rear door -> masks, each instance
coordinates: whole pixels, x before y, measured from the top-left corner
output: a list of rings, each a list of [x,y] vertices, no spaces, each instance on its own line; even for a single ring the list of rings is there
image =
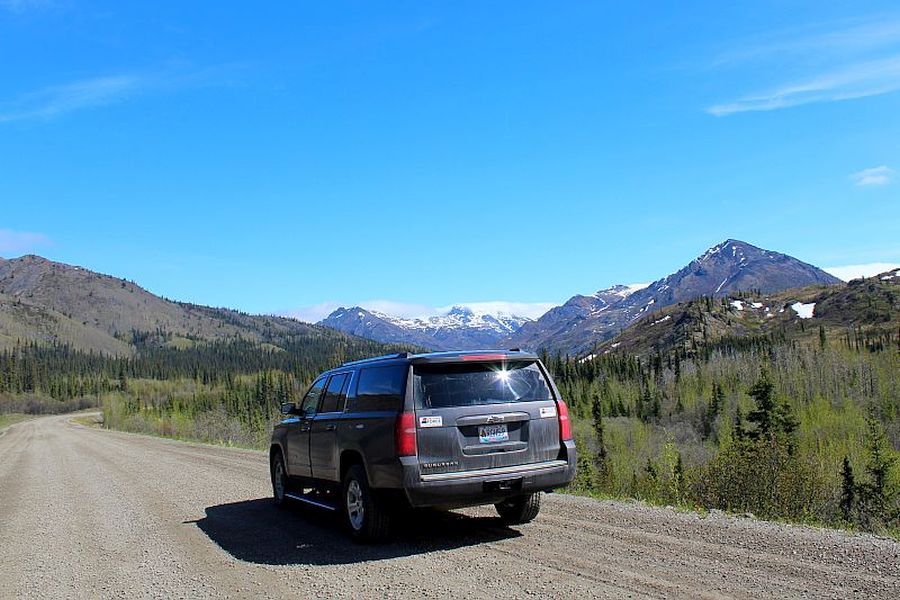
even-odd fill
[[[556,459],[560,448],[557,408],[550,385],[539,363],[533,360],[488,360],[468,359],[454,362],[415,364],[413,374],[419,462],[422,474],[456,472],[539,463]]]

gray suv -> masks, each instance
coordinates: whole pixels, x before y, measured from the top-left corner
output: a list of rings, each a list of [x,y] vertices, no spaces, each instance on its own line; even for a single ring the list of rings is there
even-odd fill
[[[403,509],[419,507],[454,508],[493,503],[504,522],[517,525],[532,520],[540,509],[540,493],[569,484],[575,476],[576,456],[567,407],[543,364],[531,353],[514,350],[390,355],[348,363],[319,375],[299,405],[288,403],[281,407],[285,417],[274,429],[270,452],[271,477],[275,503],[281,507],[290,499],[341,513],[353,538],[373,540],[387,537],[392,519]]]

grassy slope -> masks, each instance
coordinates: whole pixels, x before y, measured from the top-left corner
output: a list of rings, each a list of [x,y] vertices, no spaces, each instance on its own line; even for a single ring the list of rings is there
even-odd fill
[[[34,417],[31,415],[20,414],[16,413],[10,414],[0,414],[0,431],[11,425]]]
[[[128,281],[34,256],[0,261],[0,349],[14,345],[18,340],[69,344],[78,349],[126,356],[134,351],[131,341],[132,332],[150,332],[151,342],[184,349],[198,342],[241,338],[250,341],[279,344],[289,341],[343,339],[349,337],[332,330],[281,317],[243,314],[237,311],[176,302],[159,297]]]
[[[861,327],[867,331],[878,330],[896,332],[900,326],[900,277],[885,280],[875,277],[838,286],[814,286],[771,294],[743,293],[724,300],[710,300],[700,299],[667,308],[642,319],[601,347],[600,351],[618,351],[641,355],[652,354],[658,350],[664,353],[675,348],[690,350],[697,345],[718,341],[723,338],[778,334],[789,340],[818,344],[820,325],[831,344],[843,338],[850,329]],[[816,303],[813,318],[803,320],[791,306],[798,302],[806,304]]]
[[[129,345],[103,331],[70,318],[52,309],[35,305],[0,293],[0,349],[11,347],[20,342],[57,343],[67,344],[78,350],[89,351],[100,351],[107,354],[123,356],[131,354],[132,350]]]

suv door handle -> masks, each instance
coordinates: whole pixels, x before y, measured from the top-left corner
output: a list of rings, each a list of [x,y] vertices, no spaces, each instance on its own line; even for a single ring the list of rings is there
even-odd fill
[[[325,426],[325,431],[334,431],[336,430],[336,426],[333,424],[329,424]]]

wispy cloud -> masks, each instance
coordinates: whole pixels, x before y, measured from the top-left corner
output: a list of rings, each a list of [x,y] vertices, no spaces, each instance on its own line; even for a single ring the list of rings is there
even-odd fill
[[[814,24],[803,29],[778,32],[747,40],[738,46],[721,53],[713,60],[712,67],[740,65],[755,62],[766,62],[774,58],[780,60],[820,61],[864,55],[883,48],[900,44],[900,19],[894,16],[879,16],[840,22]]]
[[[857,186],[879,186],[888,184],[892,181],[894,174],[894,170],[886,166],[885,165],[864,169],[851,175],[851,177]]]
[[[743,112],[776,110],[815,103],[842,101],[880,95],[900,90],[900,17],[893,15],[848,23],[844,22],[802,31],[784,32],[771,39],[754,41],[719,56],[713,63],[714,68],[736,68],[745,70],[745,80],[754,77],[754,69],[758,69],[762,78],[769,78],[772,72],[794,73],[791,78],[770,85],[762,91],[740,95],[736,99],[711,105],[705,110],[710,114],[721,117]]]
[[[291,317],[309,323],[315,323],[325,318],[335,310],[342,306],[341,303],[331,301],[318,304],[275,313],[281,316]]]
[[[438,313],[440,309],[424,305],[406,303],[389,300],[376,299],[363,301],[349,302],[328,301],[313,305],[281,312],[277,314],[294,318],[304,321],[314,323],[320,321],[339,308],[347,308],[358,306],[367,310],[381,313],[397,317],[410,318],[424,318]]]
[[[142,81],[140,77],[123,75],[87,79],[49,87],[22,95],[11,102],[0,104],[0,122],[6,122],[31,119],[47,119],[77,110],[107,105],[122,101],[140,89]]]
[[[741,112],[756,111],[767,111],[792,107],[812,103],[848,100],[884,94],[900,89],[900,55],[886,59],[858,64],[839,70],[825,73],[809,79],[784,84],[769,91],[745,96],[731,102],[710,106],[706,112],[716,116],[725,116]]]
[[[43,234],[37,233],[16,231],[9,229],[0,229],[0,255],[13,255],[31,251],[38,247],[48,245],[50,242],[49,238]]]
[[[0,8],[16,13],[24,12],[28,10],[47,7],[53,4],[52,0],[0,0]]]
[[[356,305],[371,311],[398,317],[411,318],[426,318],[437,313],[438,309],[430,306],[380,299],[359,302]]]
[[[824,270],[834,276],[844,281],[849,281],[853,279],[864,277],[871,277],[895,269],[900,268],[900,263],[875,262],[871,263],[830,267],[825,267]]]
[[[538,318],[549,310],[558,304],[550,302],[537,302],[531,303],[503,301],[487,301],[485,302],[464,302],[453,305],[440,308],[438,314],[445,314],[451,310],[454,306],[463,306],[471,309],[476,312],[482,312],[492,314],[501,314],[512,315],[534,319]]]
[[[76,111],[120,103],[138,95],[153,92],[166,92],[188,88],[227,84],[231,82],[233,73],[246,65],[235,63],[196,69],[177,66],[154,72],[143,72],[93,77],[51,86],[25,93],[16,98],[0,103],[0,123],[34,119],[50,119]]]
[[[339,307],[359,306],[367,310],[381,313],[396,317],[424,319],[433,316],[445,315],[456,306],[464,306],[476,312],[513,315],[535,319],[557,304],[550,302],[538,302],[534,303],[499,301],[473,302],[460,302],[445,306],[437,307],[379,299],[358,302],[344,303],[331,301],[278,313],[284,316],[289,316],[307,322],[319,322]]]

